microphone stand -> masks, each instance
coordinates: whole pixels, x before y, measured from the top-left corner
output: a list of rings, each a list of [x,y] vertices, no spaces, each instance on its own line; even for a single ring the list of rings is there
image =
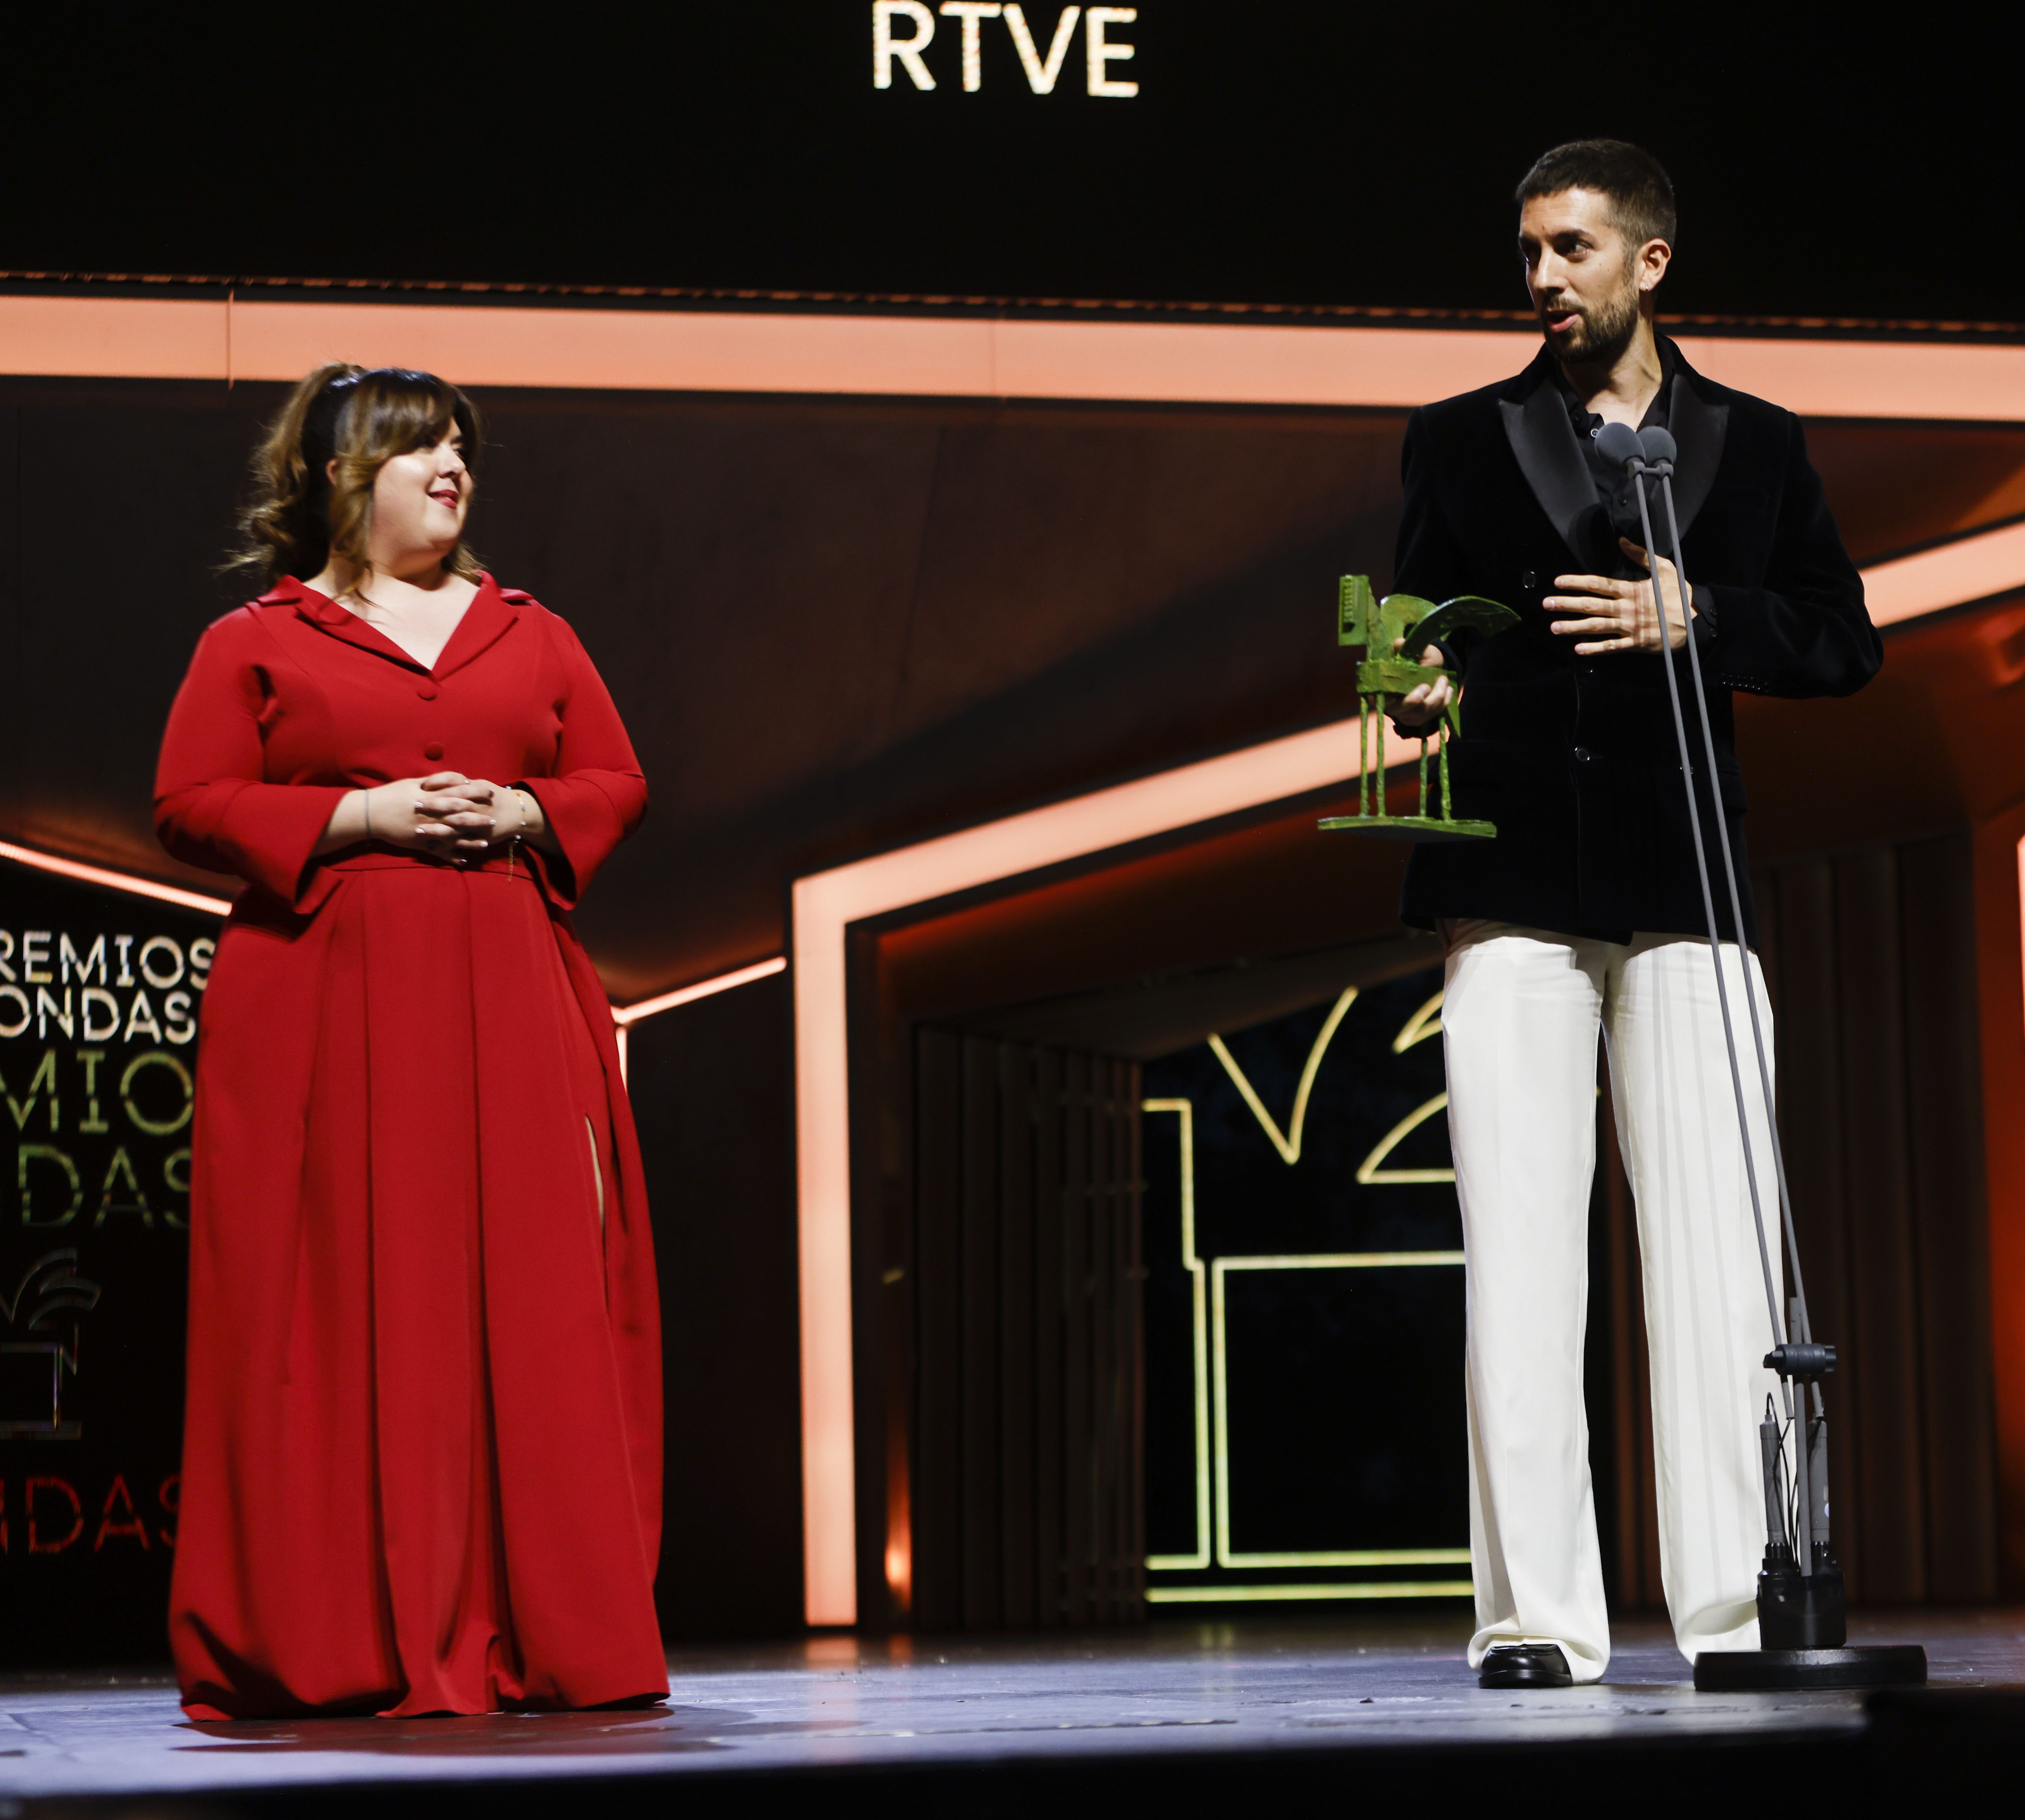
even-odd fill
[[[1703,1651],[1694,1665],[1697,1690],[1874,1686],[1925,1680],[1925,1652],[1917,1646],[1847,1648],[1843,1580],[1829,1547],[1826,1420],[1820,1380],[1835,1371],[1836,1349],[1812,1339],[1763,1027],[1752,979],[1733,848],[1722,806],[1716,757],[1671,482],[1676,447],[1668,431],[1606,424],[1597,436],[1600,451],[1633,476],[1662,631],[1662,658],[1683,783],[1773,1345],[1762,1363],[1778,1375],[1784,1418],[1781,1423],[1770,1396],[1759,1429],[1768,1539],[1757,1592],[1762,1647],[1757,1651]],[[1657,479],[1663,494],[1707,780],[1776,1176],[1784,1258],[1791,1261],[1794,1290],[1788,1324],[1782,1320],[1777,1280],[1766,1238],[1752,1135],[1680,689],[1652,523],[1648,479]],[[1794,1437],[1790,1500],[1787,1491],[1785,1437]]]

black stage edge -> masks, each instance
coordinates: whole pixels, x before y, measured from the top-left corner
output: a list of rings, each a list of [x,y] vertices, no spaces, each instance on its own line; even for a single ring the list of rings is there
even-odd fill
[[[1741,1693],[1698,1691],[1661,1626],[1623,1625],[1607,1680],[1568,1690],[1479,1690],[1461,1655],[1467,1625],[1456,1619],[1253,1617],[1033,1637],[851,1638],[682,1651],[671,1662],[674,1689],[664,1710],[391,1720],[322,1719],[192,1726],[163,1677],[17,1677],[0,1683],[0,1820],[62,1815],[180,1820],[235,1816],[511,1820],[546,1814],[679,1815],[685,1820],[790,1811],[808,1816],[1115,1816],[1383,1812],[1389,1802],[1425,1814],[1629,1797],[1642,1815],[1804,1795],[1810,1813],[1868,1813],[1883,1801],[1987,1801],[2025,1766],[2025,1612],[1920,1613],[1861,1627],[1887,1649],[1924,1635],[1935,1679],[1920,1688]]]
[[[374,1820],[511,1820],[576,1811],[613,1818],[678,1814],[686,1820],[792,1811],[816,1817],[964,1815],[967,1820],[1027,1815],[1243,1814],[1266,1803],[1356,1803],[1452,1802],[1470,1808],[1502,1804],[1489,1791],[1525,1790],[1527,1801],[1636,1797],[1641,1814],[1747,1800],[1753,1789],[1806,1789],[1813,1800],[1843,1801],[1858,1814],[1884,1800],[1989,1798],[2025,1764],[2025,1690],[1897,1692],[1872,1696],[1861,1735],[1846,1741],[1773,1730],[1749,1741],[1712,1745],[1690,1741],[1416,1746],[1378,1745],[1290,1754],[1266,1750],[1087,1760],[1075,1758],[950,1766],[897,1765],[691,1775],[461,1777],[429,1782],[295,1785],[171,1797],[131,1796],[0,1800],[0,1820],[68,1816],[160,1820],[270,1815],[322,1820],[368,1814]]]

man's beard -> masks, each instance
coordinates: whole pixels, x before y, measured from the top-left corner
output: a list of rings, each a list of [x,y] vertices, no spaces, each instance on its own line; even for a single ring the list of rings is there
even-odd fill
[[[1548,333],[1549,346],[1560,360],[1608,365],[1623,350],[1634,333],[1638,317],[1638,292],[1634,284],[1627,284],[1594,312],[1578,311],[1575,323],[1557,336]]]

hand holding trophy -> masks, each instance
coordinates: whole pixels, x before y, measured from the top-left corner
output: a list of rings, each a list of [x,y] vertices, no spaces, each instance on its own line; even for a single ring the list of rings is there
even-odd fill
[[[1366,575],[1346,575],[1339,584],[1338,644],[1364,651],[1357,673],[1360,710],[1359,798],[1355,815],[1321,818],[1319,828],[1362,832],[1395,839],[1422,842],[1495,838],[1496,827],[1487,820],[1457,820],[1453,814],[1448,769],[1447,739],[1460,729],[1457,704],[1453,697],[1421,739],[1417,812],[1405,817],[1388,814],[1384,801],[1383,724],[1373,750],[1372,726],[1374,716],[1383,717],[1385,701],[1452,680],[1450,671],[1403,655],[1408,644],[1420,651],[1459,637],[1489,639],[1519,623],[1512,610],[1483,597],[1465,595],[1437,606],[1419,596],[1397,593],[1377,600]],[[1430,758],[1434,762],[1439,813],[1430,814]]]

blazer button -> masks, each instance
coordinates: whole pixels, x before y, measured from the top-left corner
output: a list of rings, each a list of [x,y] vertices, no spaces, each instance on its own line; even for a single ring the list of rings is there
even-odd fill
[[[443,758],[445,749],[440,743],[431,742],[423,748],[423,757],[431,761],[439,761]]]
[[[417,692],[418,697],[424,702],[436,699],[439,692],[437,688],[432,684],[424,683],[418,687]]]
[[[1590,761],[1592,755],[1589,749],[1581,745],[1577,745],[1573,749],[1573,756],[1578,762],[1586,764]]]
[[[1536,571],[1528,569],[1522,573],[1520,581],[1521,589],[1529,593],[1536,589],[1538,585]]]

